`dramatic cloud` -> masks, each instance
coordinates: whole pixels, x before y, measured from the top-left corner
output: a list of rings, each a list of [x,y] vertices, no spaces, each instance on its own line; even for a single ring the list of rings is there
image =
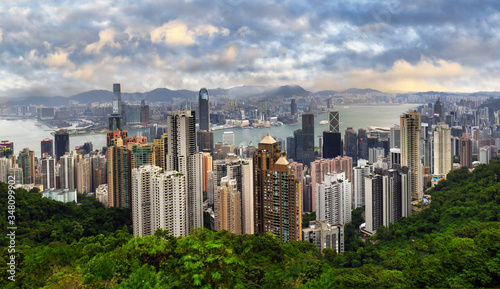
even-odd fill
[[[124,91],[145,91],[161,87],[196,90],[202,87],[231,87],[239,85],[271,85],[298,84],[312,91],[327,89],[340,90],[352,87],[371,88],[392,92],[432,90],[453,91],[500,90],[500,1],[430,0],[402,1],[398,0],[372,1],[266,1],[217,0],[213,3],[205,1],[114,1],[78,2],[59,0],[55,1],[7,1],[0,5],[0,95],[11,98],[34,95],[69,95],[92,89],[110,89],[112,82],[121,82]]]

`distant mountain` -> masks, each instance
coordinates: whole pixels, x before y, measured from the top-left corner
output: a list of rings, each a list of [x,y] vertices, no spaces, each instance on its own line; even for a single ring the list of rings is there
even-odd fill
[[[214,96],[219,95],[224,95],[230,97],[234,99],[244,99],[250,97],[257,97],[261,96],[268,99],[277,97],[288,98],[295,96],[306,96],[312,93],[297,85],[287,85],[285,86],[241,86],[235,87],[228,89],[216,88],[218,89],[209,89],[209,93]]]
[[[382,92],[377,90],[371,89],[365,89],[351,88],[344,91],[342,92],[345,93],[363,94],[372,93],[384,93]]]
[[[322,90],[324,91],[319,91],[315,93],[314,94],[314,95],[319,96],[327,96],[334,95],[338,92],[337,91],[329,90]]]

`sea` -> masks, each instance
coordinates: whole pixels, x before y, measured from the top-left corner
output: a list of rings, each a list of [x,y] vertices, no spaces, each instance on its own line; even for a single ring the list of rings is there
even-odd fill
[[[344,132],[348,127],[352,127],[356,132],[359,128],[374,127],[390,127],[401,122],[399,119],[400,115],[412,109],[416,108],[420,104],[396,104],[394,105],[357,105],[341,107],[336,107],[335,110],[339,111],[340,119],[340,132]],[[26,119],[14,120],[0,119],[0,141],[6,140],[14,142],[14,151],[16,155],[24,148],[29,148],[35,152],[35,156],[41,157],[41,141],[46,138],[53,139],[53,135],[51,133],[58,129],[51,128],[42,123],[40,123],[35,119]],[[294,131],[302,127],[301,123],[290,125],[274,126],[248,129],[234,128],[218,130],[214,131],[214,143],[222,141],[222,136],[225,131],[232,131],[234,134],[235,146],[245,145],[243,146],[252,145],[257,146],[262,137],[269,133],[271,136],[285,140],[288,136],[292,136]],[[70,148],[72,149],[87,142],[92,142],[94,150],[100,148],[106,145],[106,133],[95,133],[97,134],[74,135],[70,135]],[[320,124],[321,121],[328,120],[328,113],[326,112],[315,116],[315,145],[319,146],[319,136],[322,136],[323,131],[328,130],[328,124]],[[145,135],[146,129],[133,129],[128,132],[129,136],[137,135],[140,136]]]

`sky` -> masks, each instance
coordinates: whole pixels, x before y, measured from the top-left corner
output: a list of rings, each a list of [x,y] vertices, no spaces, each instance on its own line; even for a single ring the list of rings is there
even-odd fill
[[[9,99],[30,96],[68,96],[94,89],[112,90],[112,83],[121,83],[123,92],[144,92],[159,88],[198,90],[202,87],[227,88],[243,85],[278,85],[297,84],[311,91],[330,90],[341,91],[352,87],[377,89],[386,92],[437,91],[464,92],[500,90],[500,1],[428,0],[398,1],[329,1],[325,0],[297,1],[227,0],[205,1],[77,1],[49,0],[41,1],[3,0],[0,5],[0,98]]]

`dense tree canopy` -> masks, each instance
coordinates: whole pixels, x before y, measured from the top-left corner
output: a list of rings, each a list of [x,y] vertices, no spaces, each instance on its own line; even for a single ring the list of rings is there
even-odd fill
[[[159,230],[152,236],[133,238],[128,228],[118,229],[120,224],[129,224],[130,215],[120,210],[101,208],[91,200],[82,199],[82,205],[64,204],[40,198],[39,194],[17,191],[19,218],[19,261],[16,282],[7,282],[3,268],[1,288],[183,288],[192,287],[215,288],[364,288],[405,288],[500,287],[500,162],[494,159],[491,164],[478,167],[472,172],[462,169],[451,172],[447,179],[429,191],[433,199],[429,207],[387,228],[379,228],[378,233],[367,240],[360,239],[357,229],[361,220],[361,210],[355,210],[352,224],[345,225],[346,252],[340,254],[326,248],[321,254],[312,244],[305,242],[280,243],[272,234],[236,235],[225,231],[215,232],[205,229],[196,229],[187,237],[174,238],[165,231]],[[0,188],[2,199],[6,199],[6,186],[2,184]],[[9,254],[4,250],[0,263],[5,264]],[[2,203],[3,223],[6,209]]]

